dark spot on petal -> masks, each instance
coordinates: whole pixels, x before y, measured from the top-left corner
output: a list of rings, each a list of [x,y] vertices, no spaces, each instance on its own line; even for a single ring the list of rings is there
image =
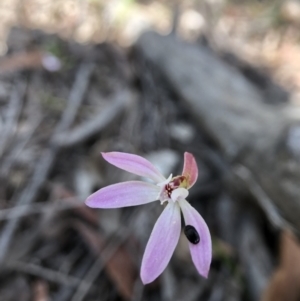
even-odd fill
[[[200,242],[200,238],[199,234],[196,229],[192,226],[190,225],[186,225],[184,228],[184,233],[187,238],[190,242],[194,244],[198,244]]]

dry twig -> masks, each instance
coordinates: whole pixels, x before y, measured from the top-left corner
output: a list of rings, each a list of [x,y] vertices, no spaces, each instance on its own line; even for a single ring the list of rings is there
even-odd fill
[[[13,270],[21,271],[21,272],[30,274],[47,280],[61,285],[68,286],[78,286],[78,284],[83,283],[83,285],[87,285],[92,286],[90,283],[86,283],[85,281],[80,279],[73,276],[67,275],[60,272],[56,271],[46,268],[40,266],[32,263],[28,263],[20,261],[11,261],[7,263],[6,263],[4,267]]]
[[[118,91],[109,104],[90,120],[76,127],[72,131],[63,132],[57,135],[55,139],[55,143],[61,147],[70,147],[81,143],[97,133],[98,133],[112,122],[120,113],[128,103],[130,96],[127,91],[120,91],[119,93]]]
[[[234,174],[241,180],[245,183],[248,188],[263,211],[264,211],[270,222],[274,227],[281,230],[284,229],[289,229],[295,232],[298,231],[280,215],[277,209],[272,201],[268,196],[261,186],[256,182],[250,170],[242,165],[238,165],[234,170]]]
[[[73,87],[72,87],[67,107],[59,123],[55,129],[50,143],[50,147],[44,151],[37,163],[32,177],[17,201],[18,206],[31,203],[33,201],[44,182],[53,164],[56,155],[60,148],[53,143],[57,134],[65,130],[73,123],[80,105],[83,100],[94,66],[89,63],[83,63],[80,67],[77,73]],[[19,219],[11,219],[5,226],[0,237],[0,262],[2,262],[5,256],[11,240],[16,229],[19,223]]]
[[[0,210],[0,220],[3,220],[14,219],[34,214],[38,214],[45,213],[52,211],[61,211],[68,210],[84,206],[84,203],[79,201],[78,198],[73,197],[75,198],[73,198],[58,200],[53,204],[38,203],[34,204],[27,204],[16,206],[12,208],[4,209]]]
[[[8,108],[7,107],[6,119],[0,138],[0,157],[1,157],[7,145],[9,139],[13,136],[12,132],[17,128],[18,119],[21,112],[23,100],[26,89],[26,84],[20,80],[15,84],[15,86],[12,90]]]

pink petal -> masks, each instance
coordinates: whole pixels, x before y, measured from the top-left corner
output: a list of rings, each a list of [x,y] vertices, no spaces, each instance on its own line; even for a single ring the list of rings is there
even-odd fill
[[[182,210],[185,222],[185,225],[190,225],[194,227],[197,231],[200,237],[200,242],[197,244],[193,244],[189,242],[189,246],[192,258],[193,261],[198,271],[203,277],[207,278],[210,267],[212,256],[212,246],[210,233],[208,228],[205,222],[199,213],[185,200],[181,201],[178,201]]]
[[[169,203],[164,210],[160,216],[155,224],[148,242],[146,248],[143,258],[142,262],[141,271],[141,278],[144,285],[153,281],[163,272],[170,260],[173,253],[178,242],[181,230],[181,222],[180,211],[179,207],[177,203]]]
[[[103,158],[111,164],[119,168],[132,173],[136,174],[140,176],[147,177],[158,183],[166,180],[165,178],[154,165],[144,158],[140,156],[132,154],[125,153],[119,152],[111,152],[107,153],[102,153]]]
[[[185,152],[184,155],[184,165],[182,175],[186,177],[188,182],[188,188],[192,187],[196,181],[198,177],[198,169],[196,161],[194,157],[191,153]]]
[[[86,205],[93,208],[116,208],[132,206],[144,204],[157,200],[161,189],[157,186],[152,184],[139,181],[129,181],[127,182],[119,183],[105,187],[92,194],[86,201]]]

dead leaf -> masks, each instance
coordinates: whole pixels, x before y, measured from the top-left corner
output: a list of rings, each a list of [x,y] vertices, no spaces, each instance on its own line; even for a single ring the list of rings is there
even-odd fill
[[[11,73],[28,69],[34,69],[43,68],[51,72],[58,71],[61,67],[61,63],[59,59],[55,56],[49,53],[39,50],[33,50],[31,51],[24,51],[16,53],[5,57],[0,60],[0,73],[2,74]]]
[[[300,246],[297,239],[291,232],[287,231],[283,231],[281,235],[280,244],[280,261],[279,266],[272,277],[266,290],[263,296],[262,301],[296,301],[300,300]]]
[[[95,255],[99,255],[103,249],[105,244],[105,242],[100,233],[95,230],[90,226],[79,221],[75,221],[73,225],[76,230],[78,230],[79,234],[81,235],[88,247],[90,247],[91,252],[95,254]]]
[[[76,203],[80,202],[80,199],[76,200],[76,195],[71,191],[62,185],[56,183],[52,185],[52,198],[61,200],[61,202],[70,202],[68,203],[76,202]],[[82,206],[74,208],[74,210],[76,213],[87,221],[94,225],[98,225],[98,216],[97,211],[90,208],[86,206],[84,202],[82,200]]]
[[[133,291],[135,282],[136,281],[137,273],[135,266],[127,250],[121,244],[117,249],[106,262],[105,269],[107,273],[110,278],[115,284],[117,289],[122,296],[126,300],[131,300],[133,295]],[[91,227],[81,222],[76,222],[75,227],[79,232],[93,253],[97,256],[103,256],[102,251],[105,245],[105,240],[100,233],[96,231]]]
[[[42,52],[38,50],[33,50],[35,51],[24,51],[13,54],[4,58],[0,60],[0,67],[1,73],[10,73],[15,72],[21,70],[42,67],[41,60],[42,56]]]
[[[42,280],[39,280],[33,283],[33,300],[36,301],[48,301],[49,299],[49,295],[48,291],[49,289],[48,284],[46,281]]]
[[[127,300],[131,300],[133,296],[133,291],[137,273],[134,265],[126,249],[121,245],[108,262],[106,268],[109,276],[113,280],[122,296]]]

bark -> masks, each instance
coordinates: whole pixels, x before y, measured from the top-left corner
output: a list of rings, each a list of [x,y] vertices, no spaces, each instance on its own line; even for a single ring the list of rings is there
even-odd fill
[[[223,61],[209,49],[204,46],[186,43],[173,36],[161,36],[152,32],[143,34],[136,44],[136,49],[142,54],[146,61],[162,74],[170,86],[176,93],[198,123],[217,145],[226,161],[230,163],[233,172],[241,165],[251,178],[251,184],[254,180],[264,194],[281,216],[287,220],[296,230],[300,231],[300,184],[300,165],[299,161],[300,145],[297,141],[300,123],[297,116],[291,116],[294,110],[289,104],[273,105],[268,104],[260,90],[250,82],[236,69]],[[285,223],[277,223],[279,227],[286,227]]]

